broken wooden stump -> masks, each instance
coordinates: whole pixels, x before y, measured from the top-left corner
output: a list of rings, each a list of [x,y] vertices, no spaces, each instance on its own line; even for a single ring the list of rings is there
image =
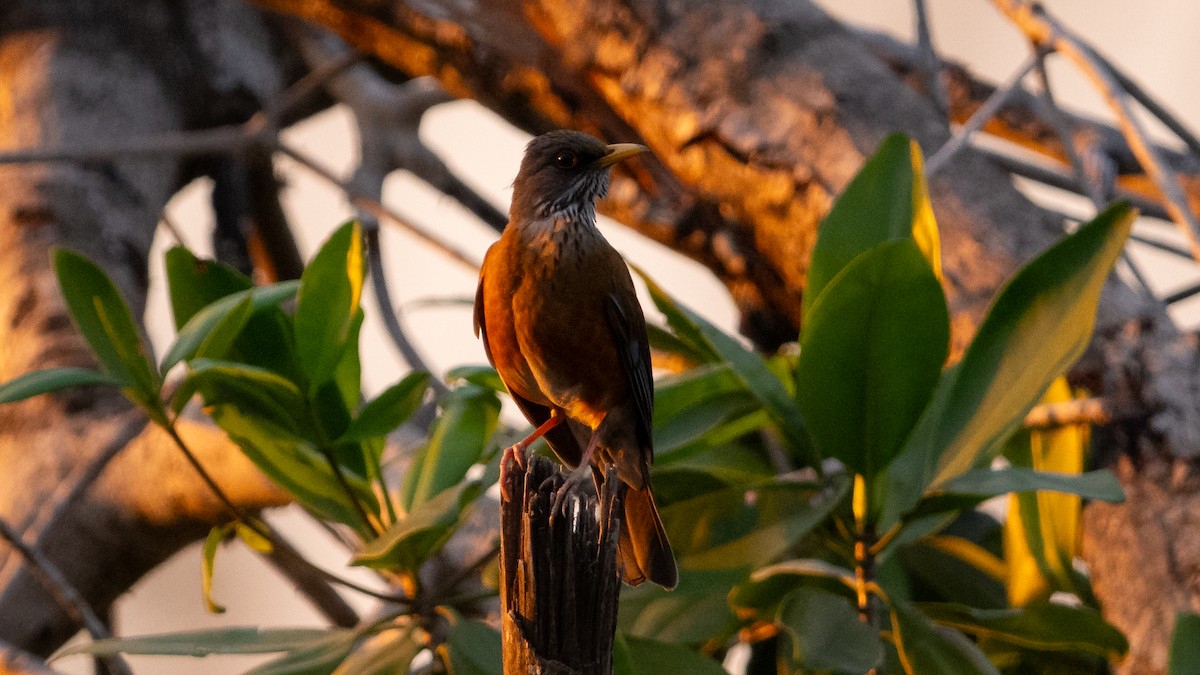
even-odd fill
[[[597,497],[574,490],[563,500],[560,513],[551,522],[551,507],[564,478],[557,464],[543,457],[531,457],[525,472],[513,465],[501,485],[501,581],[503,665],[504,675],[610,675],[621,581],[616,561],[624,487],[610,466],[596,507]]]

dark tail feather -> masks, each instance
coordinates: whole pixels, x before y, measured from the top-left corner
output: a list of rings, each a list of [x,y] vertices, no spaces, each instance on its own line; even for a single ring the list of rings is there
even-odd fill
[[[624,503],[624,522],[620,531],[619,552],[623,578],[626,583],[637,586],[648,580],[669,590],[676,586],[678,579],[677,569],[671,548],[654,500],[652,492],[648,483],[644,489],[626,488]]]

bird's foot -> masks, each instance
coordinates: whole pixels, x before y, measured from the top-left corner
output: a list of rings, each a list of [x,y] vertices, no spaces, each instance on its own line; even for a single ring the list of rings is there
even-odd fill
[[[568,473],[562,485],[555,491],[555,495],[551,510],[550,521],[552,527],[555,520],[559,515],[566,497],[571,491],[577,488],[588,475],[591,469],[589,464],[585,463]]]
[[[510,470],[510,462],[515,463],[520,471],[526,471],[529,464],[529,460],[527,452],[528,448],[528,444],[522,441],[508,447],[504,450],[500,459],[500,471],[499,482],[506,498],[511,496],[507,493],[506,486],[507,488]]]

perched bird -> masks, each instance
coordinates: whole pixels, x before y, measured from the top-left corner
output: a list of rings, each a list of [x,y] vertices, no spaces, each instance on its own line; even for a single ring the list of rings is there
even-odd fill
[[[476,336],[481,336],[488,357],[535,432],[513,448],[520,462],[529,443],[542,435],[559,458],[573,468],[576,481],[593,465],[601,476],[606,465],[615,464],[619,478],[627,485],[619,549],[622,577],[633,586],[648,580],[670,589],[678,582],[675,561],[653,497],[649,469],[653,454],[651,434],[653,383],[645,322],[626,263],[595,226],[595,201],[607,194],[611,165],[648,149],[636,144],[607,145],[585,133],[554,130],[530,141],[514,184],[509,222],[500,239],[489,249],[483,262],[474,307]]]

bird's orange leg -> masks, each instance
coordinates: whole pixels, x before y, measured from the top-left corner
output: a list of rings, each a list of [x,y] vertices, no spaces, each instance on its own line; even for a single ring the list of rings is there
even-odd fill
[[[507,485],[508,463],[510,459],[515,462],[520,469],[525,470],[528,464],[526,452],[530,445],[549,431],[559,425],[565,419],[555,410],[551,410],[550,417],[525,438],[513,445],[505,449],[500,461],[500,485]]]

